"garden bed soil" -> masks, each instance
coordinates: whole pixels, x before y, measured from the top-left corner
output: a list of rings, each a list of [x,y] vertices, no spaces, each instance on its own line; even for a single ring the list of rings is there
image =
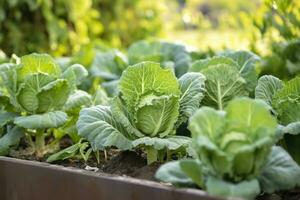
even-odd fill
[[[147,160],[143,157],[142,153],[137,153],[133,151],[125,151],[111,150],[107,152],[108,156],[108,160],[105,160],[103,154],[100,155],[100,162],[98,163],[95,157],[91,157],[86,163],[82,160],[75,159],[71,159],[63,161],[59,161],[54,164],[61,165],[67,167],[71,167],[75,168],[84,169],[90,171],[95,171],[99,173],[105,173],[115,175],[123,176],[127,176],[140,179],[151,180],[155,181],[154,176],[156,171],[161,164],[157,162],[147,166]],[[38,158],[30,153],[30,155],[13,153],[12,157],[24,160],[30,160],[42,162],[46,162],[45,158]]]

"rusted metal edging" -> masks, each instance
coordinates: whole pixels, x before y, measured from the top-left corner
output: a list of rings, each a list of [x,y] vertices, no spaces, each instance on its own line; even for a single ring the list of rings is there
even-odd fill
[[[201,190],[191,189],[177,189],[150,181],[140,180],[128,177],[114,176],[96,173],[83,170],[54,165],[32,161],[28,161],[5,157],[0,157],[0,200],[87,200],[222,200],[221,198],[211,197]]]

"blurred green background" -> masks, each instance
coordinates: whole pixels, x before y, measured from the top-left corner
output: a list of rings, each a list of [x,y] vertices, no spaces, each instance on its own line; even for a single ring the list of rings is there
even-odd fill
[[[158,39],[185,44],[190,51],[202,53],[206,56],[212,55],[224,49],[233,49],[238,50],[245,49],[253,51],[264,58],[264,73],[272,73],[282,78],[292,76],[298,73],[300,60],[300,1],[294,0],[254,0],[248,1],[242,0],[116,0],[0,0],[0,58],[9,57],[13,54],[22,55],[33,52],[46,52],[57,57],[75,55],[81,63],[88,65],[93,58],[95,48],[104,50],[112,48],[117,48],[125,52],[129,45],[136,41],[143,39],[150,40]]]

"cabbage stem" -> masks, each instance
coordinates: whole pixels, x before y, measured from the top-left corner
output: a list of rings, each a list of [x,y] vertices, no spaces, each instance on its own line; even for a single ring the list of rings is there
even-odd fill
[[[152,163],[157,161],[158,155],[158,151],[152,147],[147,147],[146,149],[147,159],[147,163],[148,165],[152,164]]]
[[[97,150],[93,153],[95,153],[96,161],[97,159],[97,164],[100,164],[100,155],[98,150]]]
[[[43,157],[45,148],[45,138],[44,131],[43,129],[41,130],[37,130],[35,137],[35,148],[37,157]]]

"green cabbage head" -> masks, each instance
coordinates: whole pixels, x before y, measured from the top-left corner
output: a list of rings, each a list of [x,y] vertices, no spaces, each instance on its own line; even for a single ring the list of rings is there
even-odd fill
[[[77,78],[84,77],[87,72],[81,65],[72,65],[62,73],[60,66],[56,64],[56,63],[52,57],[46,54],[38,54],[34,53],[29,55],[26,55],[20,58],[19,63],[15,64],[5,64],[1,65],[1,75],[3,87],[5,88],[5,94],[9,97],[10,101],[14,108],[15,112],[25,112],[30,114],[41,113],[62,109],[70,94],[75,88],[78,81]]]
[[[229,102],[224,111],[219,111],[209,107],[203,107],[196,112],[190,119],[189,124],[189,128],[192,133],[193,141],[193,146],[198,157],[209,170],[213,176],[226,180],[236,182],[243,180],[250,180],[258,176],[262,168],[274,142],[275,135],[275,131],[277,124],[275,119],[270,113],[267,106],[263,101],[257,100],[252,100],[248,98],[238,98]]]
[[[169,70],[164,70],[160,68],[159,64],[152,63],[147,65],[143,64],[135,67],[131,67],[123,73],[119,83],[120,91],[120,96],[115,99],[116,103],[114,104],[116,109],[115,111],[118,112],[118,109],[126,108],[126,113],[130,113],[130,116],[131,126],[136,129],[137,136],[144,135],[153,137],[158,136],[163,137],[167,135],[174,134],[174,126],[179,114],[179,103],[180,93],[179,84],[173,73]],[[117,118],[125,113],[116,116]]]
[[[268,103],[269,106],[281,125],[278,129],[278,133],[279,139],[283,138],[281,143],[288,151],[292,156],[294,160],[300,164],[300,153],[299,149],[300,143],[300,76],[296,77],[286,82],[284,82],[277,78],[273,76],[269,75],[265,75],[260,78],[257,86],[255,90],[255,98],[263,100]]]

